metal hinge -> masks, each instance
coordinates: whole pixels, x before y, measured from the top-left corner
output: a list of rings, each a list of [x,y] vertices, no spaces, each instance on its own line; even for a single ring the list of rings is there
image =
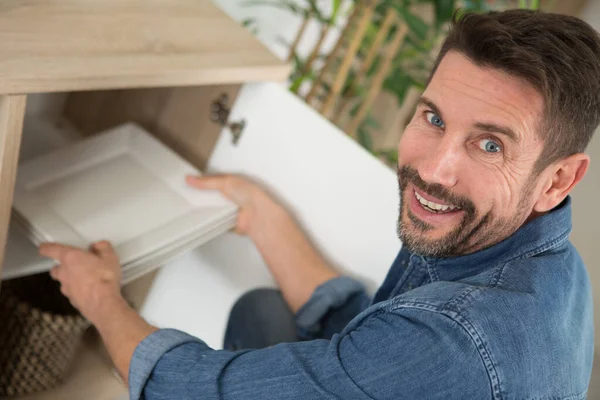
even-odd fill
[[[210,120],[224,127],[228,127],[232,135],[234,145],[238,143],[246,124],[246,120],[242,120],[235,122],[229,122],[230,109],[227,104],[229,99],[227,94],[223,93],[219,98],[212,103]]]

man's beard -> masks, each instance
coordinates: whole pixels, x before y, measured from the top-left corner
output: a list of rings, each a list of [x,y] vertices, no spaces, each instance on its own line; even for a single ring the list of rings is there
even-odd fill
[[[531,194],[532,186],[530,181],[525,187],[519,202],[519,207],[511,218],[501,218],[494,215],[492,210],[483,215],[479,216],[474,203],[469,199],[452,193],[440,184],[431,184],[422,180],[416,170],[406,165],[398,169],[398,177],[400,192],[400,213],[398,221],[398,235],[404,246],[409,252],[432,257],[451,257],[471,253],[490,246],[503,240],[516,231],[526,219],[528,198]],[[408,206],[408,201],[402,201],[403,195],[412,196],[405,191],[409,183],[424,192],[444,202],[461,208],[464,215],[459,224],[447,234],[434,240],[426,238],[425,234],[435,227],[421,220],[413,214]],[[404,222],[403,217],[405,210],[410,222]]]

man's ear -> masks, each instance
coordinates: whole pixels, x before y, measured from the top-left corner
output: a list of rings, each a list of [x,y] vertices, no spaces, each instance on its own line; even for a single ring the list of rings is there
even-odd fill
[[[550,166],[545,179],[546,182],[540,195],[534,206],[534,211],[541,213],[547,212],[561,203],[567,196],[575,186],[584,176],[588,169],[590,163],[590,159],[588,155],[582,153],[578,153],[563,159]]]

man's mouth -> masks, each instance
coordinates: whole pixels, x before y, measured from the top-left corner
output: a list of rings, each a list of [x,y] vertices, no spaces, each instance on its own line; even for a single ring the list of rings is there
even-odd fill
[[[415,191],[414,190],[414,194],[417,200],[423,209],[433,213],[440,214],[448,213],[456,211],[461,210],[461,208],[457,206],[450,204],[444,204],[431,201],[426,199]]]

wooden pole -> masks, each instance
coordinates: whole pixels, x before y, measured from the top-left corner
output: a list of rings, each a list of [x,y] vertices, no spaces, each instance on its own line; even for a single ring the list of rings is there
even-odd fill
[[[331,51],[326,59],[325,63],[318,76],[314,82],[309,92],[305,97],[305,101],[310,104],[318,89],[323,83],[326,73],[333,65],[337,55],[342,49],[347,40],[347,36],[351,33],[353,27],[359,14],[358,10],[362,7],[360,2],[353,10],[333,50]]]
[[[287,60],[288,62],[292,61],[296,52],[298,46],[304,34],[310,19],[311,14],[308,11],[305,15],[304,19],[298,32],[291,46],[289,55],[288,56]]]
[[[397,14],[392,8],[388,8],[382,24],[376,36],[364,62],[363,62],[357,75],[357,86],[361,86],[366,79],[366,75],[368,72],[380,51],[383,43],[393,26],[393,25],[397,20]],[[350,104],[353,97],[344,97],[333,115],[332,120],[336,125],[340,125],[342,119]]]
[[[331,89],[323,105],[320,110],[321,114],[328,118],[338,96],[346,80],[351,67],[367,29],[371,21],[374,10],[374,3],[370,2],[364,9],[355,34],[352,38],[345,54],[340,68],[335,79]]]
[[[407,32],[407,27],[403,23],[399,28],[395,36],[387,47],[384,54],[382,63],[373,79],[368,92],[355,117],[350,121],[345,130],[348,135],[355,136],[356,131],[367,115],[373,102],[379,93],[386,77],[387,77],[392,65],[393,60],[404,39]]]
[[[302,70],[303,75],[308,73],[311,69],[312,65],[318,56],[321,47],[324,40],[325,39],[330,28],[330,24],[325,24],[322,28],[320,36],[317,43],[308,58]]]
[[[375,38],[373,43],[361,68],[359,73],[359,77],[367,73],[372,65],[377,55],[380,51],[381,46],[392,28],[395,21],[397,21],[397,15],[395,10],[391,7],[387,9],[385,17],[381,27]]]

